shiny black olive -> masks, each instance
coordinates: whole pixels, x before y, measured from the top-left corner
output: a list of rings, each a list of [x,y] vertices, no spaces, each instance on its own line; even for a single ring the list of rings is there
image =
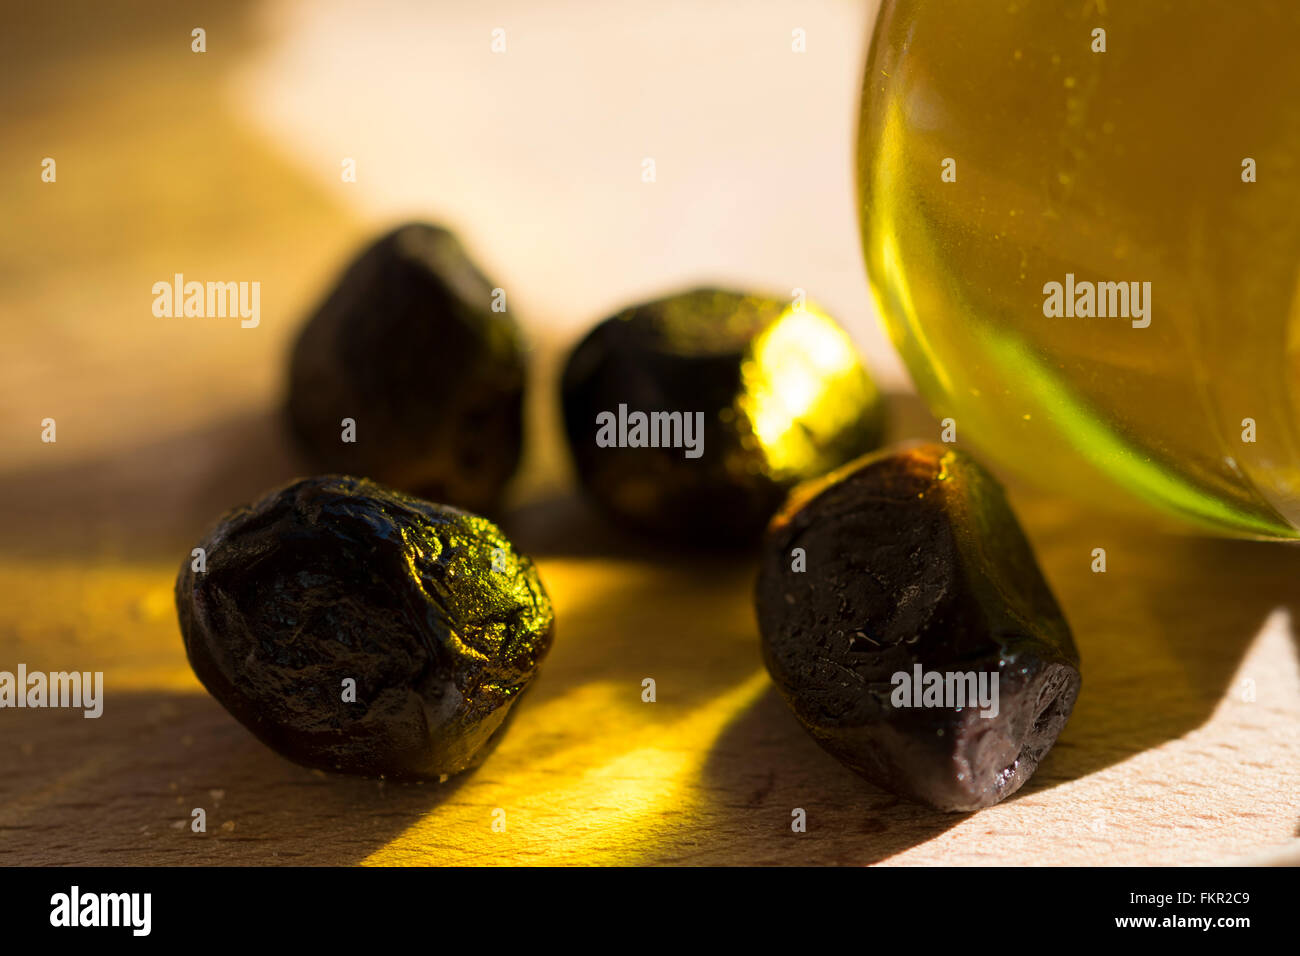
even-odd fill
[[[454,236],[443,228],[417,223],[398,228],[372,244],[348,268],[338,284],[304,326],[291,355],[287,407],[292,432],[316,471],[361,474],[401,490],[477,511],[490,510],[519,462],[522,445],[522,406],[525,382],[524,349],[520,333],[506,308],[506,293],[483,277]]]
[[[1069,628],[997,481],[967,455],[945,446],[922,445],[870,455],[795,491],[768,528],[756,599],[765,662],[782,695],[812,738],[849,767],[881,787],[944,810],[968,811],[994,804],[1022,787],[1053,745],[1069,717],[1080,686],[1079,659]]]
[[[596,326],[571,353],[562,376],[564,427],[582,487],[604,512],[623,524],[661,538],[724,546],[757,540],[767,520],[793,484],[821,474],[879,445],[885,416],[880,394],[845,332],[814,305],[714,289],[700,289],[628,308]]]
[[[435,779],[472,767],[487,753],[518,699],[533,680],[553,638],[552,606],[533,563],[517,551],[493,523],[467,512],[427,502],[354,477],[327,476],[296,481],[224,516],[201,542],[201,554],[187,558],[176,581],[176,603],[187,656],[199,680],[226,709],[267,745],[294,761],[322,769],[409,779]]]

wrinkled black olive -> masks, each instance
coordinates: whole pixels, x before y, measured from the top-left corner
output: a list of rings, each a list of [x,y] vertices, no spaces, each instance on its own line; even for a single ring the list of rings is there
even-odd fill
[[[1069,628],[997,481],[967,455],[944,446],[924,445],[870,455],[795,491],[769,527],[757,589],[757,608],[766,665],[784,698],[813,739],[849,767],[881,787],[946,811],[970,811],[996,803],[1024,785],[1052,746],[1070,714],[1080,686],[1079,659]],[[934,686],[929,674],[952,675],[974,675],[976,684],[954,677],[950,694],[917,699],[914,686]],[[984,674],[984,699],[962,705],[956,691],[979,698],[979,674]]]
[[[605,513],[625,525],[660,538],[723,546],[755,540],[791,485],[821,474],[879,445],[885,423],[881,395],[842,328],[814,306],[714,289],[698,289],[626,309],[596,326],[570,354],[562,379],[563,422],[582,487]],[[637,414],[648,416],[648,427],[637,432]]]
[[[471,262],[455,237],[444,229],[419,223],[400,227],[375,242],[349,266],[339,283],[302,329],[290,361],[287,410],[291,429],[316,470],[363,475],[398,489],[476,511],[491,509],[521,456],[525,361],[520,333],[508,312],[493,310],[493,304],[505,302]],[[355,442],[344,441],[344,418],[353,420]]]
[[[188,658],[200,681],[226,709],[266,744],[290,759],[317,768],[409,779],[439,778],[471,767],[486,754],[517,699],[534,677],[553,637],[552,606],[531,560],[519,554],[496,526],[481,517],[395,492],[364,479],[328,476],[296,481],[224,516],[202,541],[207,569],[195,570],[195,559],[186,558],[176,582],[177,611]]]

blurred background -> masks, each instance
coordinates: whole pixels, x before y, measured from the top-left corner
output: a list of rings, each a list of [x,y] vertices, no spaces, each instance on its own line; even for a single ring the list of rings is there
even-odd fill
[[[1265,858],[1295,851],[1300,686],[1290,625],[1300,554],[1279,546],[1170,537],[1013,484],[1012,497],[1074,629],[1084,660],[1084,691],[1059,745],[1017,798],[970,818],[926,811],[872,788],[816,748],[771,689],[759,658],[751,609],[752,559],[648,555],[602,527],[573,496],[555,417],[557,363],[588,327],[625,304],[705,281],[784,295],[800,287],[847,327],[891,398],[894,437],[937,434],[876,323],[859,250],[852,174],[858,93],[874,2],[230,2],[0,3],[5,100],[0,137],[0,668],[104,670],[107,700],[101,720],[61,711],[0,711],[0,862],[47,863],[681,863],[1203,862]],[[455,228],[488,276],[503,287],[535,350],[527,450],[505,526],[537,560],[557,608],[558,643],[502,745],[480,771],[438,789],[329,777],[293,766],[261,746],[201,690],[183,656],[170,589],[181,560],[219,514],[300,473],[278,418],[287,350],[298,327],[363,242],[409,217]],[[152,285],[178,273],[192,279],[261,282],[261,321],[154,317]],[[1090,549],[1105,543],[1112,572],[1089,574]],[[793,839],[790,808],[808,808],[810,831]],[[493,807],[509,808],[508,836],[489,831]],[[189,830],[190,810],[207,808],[209,833]],[[658,680],[659,702],[640,702],[643,677]],[[57,443],[41,442],[42,419],[57,420]],[[191,52],[193,29],[205,29],[206,53]],[[41,181],[44,158],[56,159],[57,181]],[[344,160],[355,159],[356,183],[341,180]]]
[[[850,164],[861,62],[874,3],[748,3],[742,16],[724,3],[382,3],[345,3],[160,3],[11,5],[3,50],[16,79],[2,136],[7,225],[3,237],[5,335],[27,358],[4,396],[2,444],[17,465],[51,451],[26,442],[26,419],[61,413],[80,453],[110,441],[115,421],[166,431],[193,424],[197,405],[213,418],[263,406],[275,395],[287,339],[359,244],[398,220],[427,217],[456,229],[538,344],[571,340],[623,305],[704,280],[760,288],[784,297],[801,287],[849,328],[884,380],[897,384],[902,373],[874,318],[859,249]],[[220,322],[156,321],[149,310],[152,283],[176,273],[262,282],[262,322],[255,331]],[[146,369],[185,361],[184,373],[76,395],[67,388],[124,357]],[[55,188],[25,173],[47,155],[59,163]],[[206,28],[207,53],[191,53],[190,30]],[[343,159],[356,160],[356,183],[340,178]],[[795,29],[805,30],[807,53],[791,52]],[[505,53],[490,50],[495,28],[505,29]],[[656,182],[641,181],[646,158],[655,162]]]

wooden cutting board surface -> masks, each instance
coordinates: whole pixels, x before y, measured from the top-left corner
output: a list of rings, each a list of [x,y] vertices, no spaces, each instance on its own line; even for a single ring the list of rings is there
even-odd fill
[[[480,770],[442,785],[413,786],[331,776],[297,767],[264,748],[207,696],[187,669],[170,593],[180,562],[217,514],[303,471],[285,442],[276,412],[285,351],[294,329],[349,253],[373,231],[287,164],[230,112],[219,82],[231,59],[211,52],[199,67],[174,37],[196,18],[165,5],[140,4],[105,32],[90,4],[55,14],[8,10],[0,50],[19,96],[0,123],[0,182],[6,183],[0,255],[0,670],[103,670],[107,696],[100,720],[61,710],[0,710],[0,862],[12,864],[782,864],[1106,864],[1300,860],[1300,672],[1294,626],[1300,622],[1300,548],[1177,536],[1014,484],[1012,499],[1074,630],[1083,660],[1084,688],[1067,729],[1039,772],[1017,797],[973,816],[936,813],[896,799],[849,773],[802,733],[761,668],[751,604],[754,561],[648,550],[605,528],[574,495],[555,423],[554,370],[572,339],[531,324],[536,350],[529,453],[504,525],[536,557],[557,609],[558,642],[502,744]],[[150,287],[175,273],[262,281],[262,325],[152,317]],[[913,396],[891,396],[895,437],[935,437],[938,429]],[[211,33],[249,30],[241,6],[199,7]],[[57,183],[40,182],[42,157],[57,157]],[[1107,548],[1107,573],[1090,571],[1092,548]],[[57,443],[39,440],[45,417],[57,419]],[[658,701],[641,702],[642,678],[656,679]],[[791,832],[793,809],[807,811],[808,832]],[[206,811],[206,833],[189,827],[195,807]]]

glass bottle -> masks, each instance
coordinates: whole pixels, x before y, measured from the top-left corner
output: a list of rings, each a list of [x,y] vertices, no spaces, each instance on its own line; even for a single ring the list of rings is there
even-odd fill
[[[955,3],[883,0],[864,77],[858,148],[859,211],[868,273],[889,332],[932,410],[992,459],[1094,502],[1143,502],[1220,533],[1273,538],[1300,537],[1300,60],[1300,4],[1292,0],[1131,0],[1070,3],[971,0]]]

